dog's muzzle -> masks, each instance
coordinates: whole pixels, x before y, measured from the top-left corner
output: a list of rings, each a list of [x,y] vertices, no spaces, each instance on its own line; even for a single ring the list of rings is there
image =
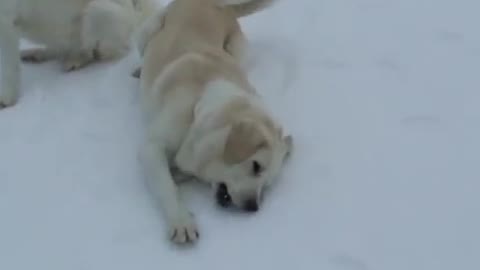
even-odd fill
[[[219,205],[226,208],[231,206],[233,204],[232,199],[228,191],[228,187],[225,183],[221,183],[217,186],[216,195],[216,200]],[[252,198],[254,199],[249,199],[243,202],[243,203],[240,208],[245,211],[250,212],[256,212],[260,209],[259,208],[258,202],[256,198]]]

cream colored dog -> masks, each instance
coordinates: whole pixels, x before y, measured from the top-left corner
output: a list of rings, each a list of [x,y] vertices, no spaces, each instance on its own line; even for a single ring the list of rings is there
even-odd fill
[[[93,61],[111,59],[124,56],[129,50],[131,32],[149,15],[153,13],[156,7],[155,0],[0,0],[0,34],[1,66],[2,72],[0,94],[0,108],[14,104],[18,100],[20,81],[20,58],[27,62],[41,62],[54,59],[62,59],[64,70],[68,71],[80,68],[87,65]],[[47,47],[19,52],[19,38],[22,36]]]
[[[238,22],[237,18],[253,13],[270,4],[272,0],[254,0],[225,3],[220,0],[175,0],[145,24],[138,43],[140,51],[144,58],[141,76],[142,102],[147,118],[147,136],[141,157],[147,166],[151,188],[155,192],[164,211],[169,227],[170,238],[177,243],[195,242],[198,238],[198,229],[193,217],[178,195],[177,185],[172,174],[173,168],[211,184],[215,190],[217,202],[223,206],[233,205],[244,210],[253,212],[258,210],[263,189],[274,181],[292,147],[292,137],[283,135],[282,129],[268,112],[238,62],[245,39]]]

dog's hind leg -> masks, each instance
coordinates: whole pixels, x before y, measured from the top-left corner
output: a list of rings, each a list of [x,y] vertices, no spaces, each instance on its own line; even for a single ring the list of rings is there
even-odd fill
[[[164,24],[165,10],[163,6],[157,5],[158,11],[153,15],[146,19],[144,23],[140,27],[137,33],[134,38],[136,47],[141,57],[143,57],[145,49],[147,45],[151,38],[156,32],[161,30]],[[137,67],[131,74],[135,78],[140,78],[141,74],[141,67]]]
[[[245,57],[247,44],[247,40],[245,36],[240,27],[240,26],[237,25],[229,34],[226,39],[224,43],[224,50],[235,58],[238,62],[242,63],[245,61]]]
[[[135,37],[135,43],[139,54],[143,57],[144,52],[147,45],[151,38],[154,34],[162,29],[164,22],[165,15],[165,11],[164,7],[158,6],[159,10],[153,15],[146,19],[144,23],[139,27],[138,33]]]
[[[0,18],[0,35],[1,63],[1,77],[0,100],[0,109],[4,107],[10,106],[15,104],[19,96],[20,80],[20,66],[19,43],[19,37],[13,24],[13,20],[8,20],[8,18]]]

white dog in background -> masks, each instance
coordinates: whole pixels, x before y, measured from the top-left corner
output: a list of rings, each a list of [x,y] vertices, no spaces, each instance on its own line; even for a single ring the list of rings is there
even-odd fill
[[[179,196],[173,172],[180,171],[212,185],[218,205],[227,206],[231,205],[252,213],[259,209],[263,189],[273,183],[292,147],[292,137],[284,135],[281,127],[270,114],[248,79],[239,62],[246,41],[237,19],[256,12],[269,5],[273,0],[175,0],[145,23],[138,40],[138,46],[144,60],[141,72],[141,84],[142,102],[147,118],[147,137],[141,156],[148,172],[147,177],[152,191],[157,197],[166,217],[172,242],[181,243],[195,242],[198,238],[198,229],[194,218]]]
[[[56,59],[61,60],[65,71],[69,71],[81,68],[95,61],[112,59],[122,57],[129,51],[131,34],[143,21],[147,16],[155,11],[156,7],[155,0],[0,0],[0,45],[1,69],[0,108],[13,105],[18,100],[20,83],[20,59],[27,62],[41,62]],[[22,36],[45,46],[45,48],[20,51],[19,46],[19,40]]]

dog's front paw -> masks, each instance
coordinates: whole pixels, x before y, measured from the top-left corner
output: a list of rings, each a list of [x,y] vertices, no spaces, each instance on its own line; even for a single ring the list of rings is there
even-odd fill
[[[17,102],[18,98],[18,94],[16,90],[12,89],[8,89],[4,88],[6,89],[0,89],[0,109],[1,109],[12,106]]]
[[[193,215],[189,213],[189,214],[175,220],[170,226],[170,231],[169,233],[171,241],[178,244],[182,244],[193,243],[197,241],[199,237],[198,229],[194,219]]]

